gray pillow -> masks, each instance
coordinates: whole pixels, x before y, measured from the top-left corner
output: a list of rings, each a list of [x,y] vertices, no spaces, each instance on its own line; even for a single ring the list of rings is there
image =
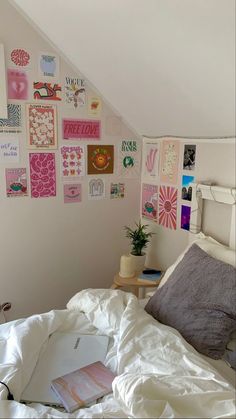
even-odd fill
[[[236,330],[236,271],[234,267],[210,256],[195,244],[193,244],[164,285],[151,297],[146,306],[145,310],[160,322],[168,325],[178,330],[187,341],[200,352],[214,359],[219,359],[223,356],[232,331]]]

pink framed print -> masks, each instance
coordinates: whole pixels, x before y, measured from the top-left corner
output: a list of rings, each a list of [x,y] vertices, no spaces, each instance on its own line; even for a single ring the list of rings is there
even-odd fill
[[[55,153],[29,153],[30,169],[31,198],[51,197],[56,196],[56,178],[55,157]]]

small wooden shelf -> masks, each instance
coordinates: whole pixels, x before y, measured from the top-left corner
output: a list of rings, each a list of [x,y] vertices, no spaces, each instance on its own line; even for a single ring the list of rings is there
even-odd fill
[[[118,274],[116,274],[114,278],[113,283],[111,287],[112,289],[116,289],[123,288],[123,287],[128,288],[138,297],[139,297],[139,290],[145,288],[153,288],[158,287],[159,284],[161,280],[162,276],[156,281],[152,283],[148,283],[144,281],[137,280],[138,276],[137,275],[133,277],[128,278],[124,278],[122,277]]]

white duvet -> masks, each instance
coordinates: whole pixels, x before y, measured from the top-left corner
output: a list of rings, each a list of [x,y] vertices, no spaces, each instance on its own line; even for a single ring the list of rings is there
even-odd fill
[[[42,346],[54,331],[72,330],[87,333],[105,334],[111,337],[106,365],[118,374],[113,383],[113,394],[104,398],[102,403],[96,404],[86,409],[80,409],[70,415],[69,414],[41,404],[32,404],[27,406],[16,401],[6,401],[7,393],[4,387],[0,385],[0,418],[53,418],[66,417],[117,418],[128,417],[151,418],[235,418],[235,390],[173,329],[159,323],[150,317],[140,306],[135,296],[121,291],[107,290],[84,290],[75,295],[68,303],[67,310],[55,311],[40,315],[36,315],[24,320],[20,320],[0,326],[0,379],[8,384],[16,400],[20,400],[21,394],[28,382],[35,366]]]

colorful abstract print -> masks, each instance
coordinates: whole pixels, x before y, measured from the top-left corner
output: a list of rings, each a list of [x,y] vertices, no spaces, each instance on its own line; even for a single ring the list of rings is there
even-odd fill
[[[55,153],[30,153],[29,157],[30,159],[30,167],[31,189],[31,195],[33,198],[48,197],[56,196],[56,182],[55,159]]]
[[[177,207],[177,189],[173,187],[167,186],[160,186],[159,199],[159,224],[167,228],[174,229],[175,231],[176,227]]]

